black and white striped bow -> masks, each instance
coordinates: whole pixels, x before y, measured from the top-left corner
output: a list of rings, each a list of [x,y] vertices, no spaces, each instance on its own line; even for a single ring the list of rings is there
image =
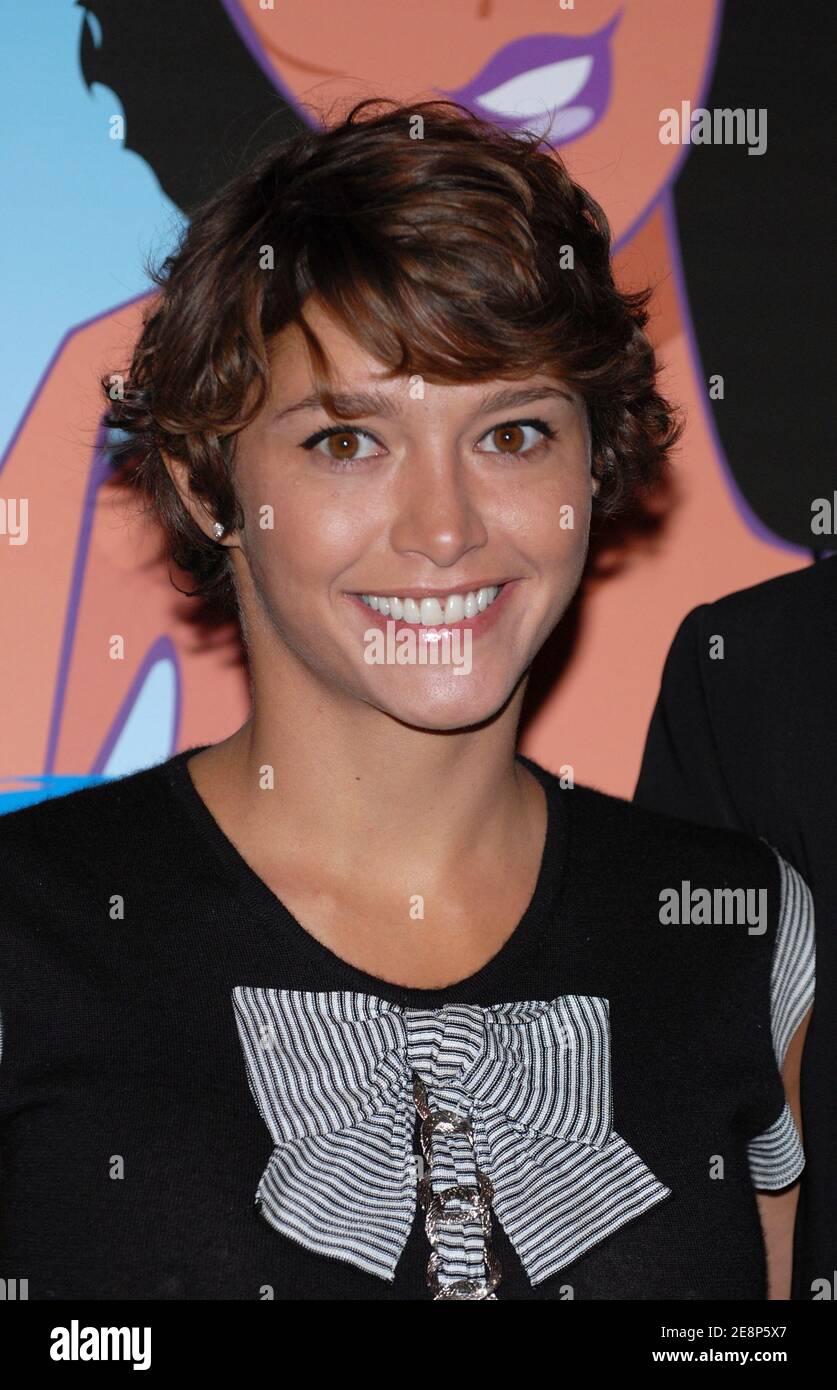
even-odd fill
[[[391,1281],[415,1217],[417,1194],[412,1075],[421,1076],[433,1105],[471,1118],[473,1147],[457,1134],[444,1135],[434,1154],[430,1178],[434,1191],[475,1181],[474,1160],[493,1187],[492,1205],[534,1286],[671,1193],[612,1127],[608,1000],[567,994],[546,1002],[515,1002],[486,1007],[456,1004],[428,1010],[401,1007],[371,995],[354,992],[301,992],[239,986],[232,995],[250,1089],[275,1145],[256,1193],[262,1215],[274,1228],[312,1250],[350,1263]],[[483,1255],[482,1232],[465,1220],[446,1226],[438,1249],[442,1281],[479,1277]]]

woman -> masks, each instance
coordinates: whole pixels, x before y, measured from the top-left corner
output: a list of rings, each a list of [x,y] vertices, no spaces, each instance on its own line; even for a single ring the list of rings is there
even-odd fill
[[[655,385],[644,294],[620,294],[612,280],[606,217],[537,139],[513,138],[446,102],[377,111],[362,102],[341,125],[301,137],[256,164],[201,209],[157,278],[161,290],[124,379],[108,374],[109,422],[127,435],[130,474],[164,525],[175,561],[239,617],[252,678],[252,715],[233,736],[134,775],[4,817],[0,839],[11,899],[2,934],[4,1268],[27,1273],[31,1298],[784,1298],[797,1180],[804,1162],[798,1130],[798,1057],[814,980],[810,893],[795,871],[764,842],[655,815],[555,776],[514,751],[529,667],[580,583],[593,506],[607,513],[658,475],[679,429]]]

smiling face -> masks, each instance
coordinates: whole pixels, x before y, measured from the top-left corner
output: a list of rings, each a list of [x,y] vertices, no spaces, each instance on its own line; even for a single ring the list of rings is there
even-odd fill
[[[593,491],[587,413],[583,400],[549,373],[463,385],[434,385],[403,376],[386,381],[384,369],[325,311],[309,301],[304,314],[328,357],[336,397],[356,396],[350,420],[334,421],[317,401],[308,351],[298,327],[287,327],[273,342],[271,391],[261,412],[239,435],[234,476],[246,526],[229,540],[256,691],[290,663],[300,663],[331,694],[364,702],[412,726],[439,731],[467,727],[487,719],[503,707],[568,605],[579,581],[586,553]],[[370,663],[368,633],[385,629],[389,621],[402,649],[412,646],[416,661]],[[470,672],[457,672],[455,663],[421,660],[422,644],[447,643],[458,629],[463,652],[470,641]]]

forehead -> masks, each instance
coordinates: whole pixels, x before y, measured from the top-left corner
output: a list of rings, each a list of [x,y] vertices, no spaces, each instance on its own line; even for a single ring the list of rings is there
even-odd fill
[[[359,342],[329,311],[314,300],[308,300],[302,312],[303,317],[316,336],[327,358],[336,383],[353,384],[357,382],[383,381],[386,367]],[[280,380],[292,378],[296,386],[313,380],[309,351],[302,330],[294,323],[289,325],[278,334],[271,344],[271,362]]]
[[[355,338],[341,322],[315,300],[309,300],[303,311],[305,321],[315,334],[327,358],[335,394],[352,394],[373,391],[376,396],[391,398],[394,408],[415,399],[417,394],[411,389],[416,379],[406,374],[389,379],[386,365]],[[292,403],[312,395],[315,387],[313,367],[304,334],[296,324],[291,324],[279,333],[271,344],[272,385],[271,398],[274,409],[283,410]],[[464,383],[427,383],[426,391],[438,404],[443,400],[469,407],[476,406],[497,388],[504,385],[521,394],[524,386],[532,392],[539,386],[553,390],[558,384],[567,395],[554,397],[566,407],[581,403],[578,393],[563,383],[557,374],[546,369],[523,376],[486,378]],[[358,413],[373,413],[369,409]]]

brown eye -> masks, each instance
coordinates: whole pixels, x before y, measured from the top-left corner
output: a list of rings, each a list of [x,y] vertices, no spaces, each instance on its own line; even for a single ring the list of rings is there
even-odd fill
[[[493,439],[499,451],[504,452],[517,453],[523,449],[525,442],[525,436],[523,428],[517,424],[498,426],[492,433]]]
[[[301,447],[310,452],[314,451],[338,470],[344,468],[349,472],[350,466],[382,456],[386,451],[377,439],[367,431],[358,427],[346,428],[330,427],[317,432],[302,443]]]
[[[352,430],[332,435],[325,441],[331,457],[336,460],[350,459],[354,458],[358,448],[358,437]]]
[[[521,420],[506,422],[492,428],[482,439],[483,447],[480,451],[492,454],[504,454],[512,458],[530,454],[541,444],[552,440],[555,433],[549,424],[541,420]]]

